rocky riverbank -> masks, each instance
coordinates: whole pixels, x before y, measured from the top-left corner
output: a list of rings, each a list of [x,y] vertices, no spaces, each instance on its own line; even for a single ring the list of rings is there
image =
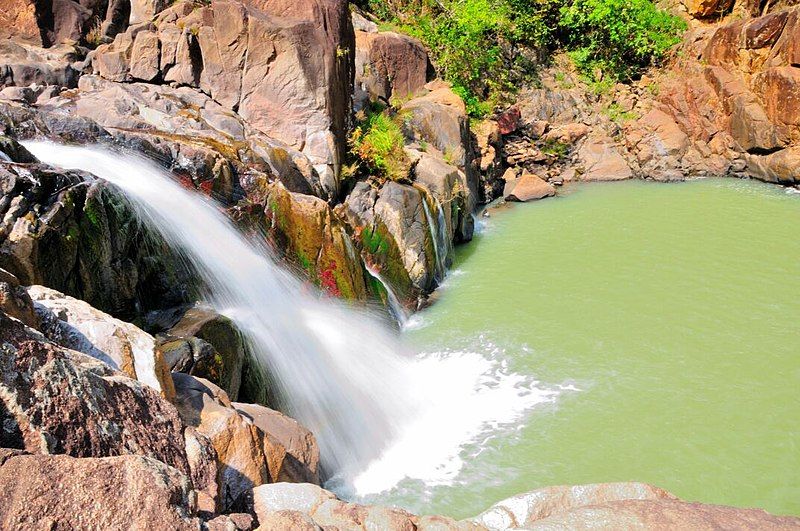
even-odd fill
[[[58,527],[240,529],[479,529],[597,527],[696,528],[798,528],[800,521],[759,511],[687,503],[655,487],[639,484],[554,487],[507,500],[472,519],[458,522],[443,516],[416,516],[398,509],[349,503],[318,486],[324,474],[313,433],[268,405],[276,405],[230,320],[194,303],[202,287],[185,259],[139,221],[119,189],[93,175],[41,165],[16,139],[46,138],[138,152],[169,169],[185,186],[218,200],[244,230],[266,234],[276,253],[327,294],[358,301],[395,299],[414,310],[443,279],[455,244],[472,239],[474,207],[500,197],[522,201],[556,195],[560,185],[569,181],[638,178],[677,180],[701,174],[749,177],[790,185],[798,182],[800,10],[777,4],[762,16],[711,22],[698,18],[672,65],[632,85],[614,85],[600,94],[561,62],[544,71],[540,88],[523,90],[516,106],[480,124],[470,124],[463,101],[436,74],[421,43],[407,36],[384,31],[340,0],[265,0],[61,2],[0,0],[0,329],[2,443],[0,461],[2,528]],[[355,113],[376,102],[391,103],[402,123],[407,172],[398,179],[360,178],[346,170]],[[734,14],[751,13],[736,4]]]

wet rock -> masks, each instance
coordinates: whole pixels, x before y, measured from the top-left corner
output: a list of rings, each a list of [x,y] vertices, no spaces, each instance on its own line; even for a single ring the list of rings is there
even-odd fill
[[[194,516],[194,494],[186,477],[179,471],[151,458],[140,456],[122,456],[80,459],[68,456],[55,456],[10,454],[5,450],[0,450],[4,455],[0,456],[0,488],[4,494],[0,500],[0,526],[7,529],[82,528],[88,525],[106,529],[121,529],[125,528],[195,530],[200,528],[200,520]]]
[[[6,156],[4,157],[0,154],[0,162],[7,161],[21,163],[32,163],[37,161],[30,152],[21,145],[13,138],[0,134],[0,153]]]
[[[353,300],[366,300],[366,288],[361,262],[355,251],[344,224],[326,202],[316,197],[290,192],[281,186],[268,186],[264,202],[266,218],[267,233],[278,248],[283,250],[289,261],[299,266],[312,282],[328,294]]]
[[[364,107],[367,101],[383,101],[402,100],[412,97],[422,89],[428,80],[429,63],[427,53],[419,41],[407,36],[391,32],[371,32],[357,31],[355,37],[355,110]]]
[[[231,320],[206,307],[194,306],[186,311],[180,319],[164,334],[158,337],[159,349],[163,352],[167,363],[173,371],[182,372],[207,379],[218,385],[234,400],[238,397],[245,357],[245,351],[242,336]]]
[[[0,382],[0,416],[2,421],[4,446],[36,453],[70,455],[74,457],[102,457],[129,454],[151,457],[189,474],[182,423],[175,408],[152,389],[113,370],[103,363],[83,354],[56,345],[37,332],[0,313],[0,361],[3,367],[3,378]]]
[[[188,296],[183,287],[193,284],[189,275],[175,255],[162,240],[139,222],[128,202],[113,186],[82,173],[58,171],[43,165],[0,165],[0,188],[3,192],[0,201],[0,266],[15,274],[23,285],[44,285],[85,301],[93,307],[119,317],[134,317],[139,311],[165,306],[175,306]]]
[[[511,191],[504,197],[508,201],[513,201],[524,202],[536,200],[555,195],[555,187],[535,174],[524,172],[518,180]]]

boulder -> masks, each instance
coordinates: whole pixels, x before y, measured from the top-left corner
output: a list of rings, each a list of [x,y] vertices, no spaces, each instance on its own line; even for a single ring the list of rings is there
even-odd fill
[[[10,137],[0,134],[0,158],[0,162],[34,163],[36,160],[34,156],[14,139]]]
[[[649,500],[676,499],[673,495],[659,488],[643,483],[606,483],[575,486],[561,486],[547,487],[506,499],[496,504],[476,517],[472,521],[491,530],[515,528],[526,528],[534,522],[581,507],[622,500]]]
[[[217,455],[217,483],[219,487],[219,507],[223,511],[242,501],[242,496],[246,494],[254,487],[270,481],[270,471],[264,449],[264,434],[247,418],[236,412],[224,391],[208,381],[179,373],[173,373],[176,390],[176,398],[175,403],[184,422],[209,439]]]
[[[66,456],[25,455],[0,449],[0,489],[4,494],[0,499],[0,527],[7,529],[73,529],[91,527],[106,529],[159,529],[196,530],[200,528],[200,520],[195,517],[194,495],[189,481],[181,472],[152,458],[130,455],[99,458],[77,458]]]
[[[633,173],[629,165],[620,152],[618,146],[611,138],[600,136],[589,136],[579,149],[578,154],[579,164],[583,171],[578,178],[583,181],[611,181],[629,179],[633,177]]]
[[[795,9],[788,12],[785,24],[781,33],[774,45],[766,62],[772,66],[800,66],[800,10]]]
[[[766,155],[759,155],[747,154],[745,158],[748,172],[755,177],[763,181],[790,185],[800,182],[800,146],[794,146]]]
[[[524,172],[518,180],[510,193],[505,196],[506,201],[513,201],[524,202],[536,200],[555,195],[555,187],[535,174]]]
[[[184,431],[187,457],[192,485],[197,493],[197,508],[199,513],[205,513],[204,517],[217,512],[219,504],[219,486],[217,482],[218,472],[217,462],[218,458],[216,451],[210,439],[198,432],[196,428],[189,426]]]
[[[197,305],[188,309],[178,321],[164,334],[158,337],[159,346],[170,369],[208,379],[223,389],[234,401],[238,396],[246,353],[242,336],[230,319],[215,312],[207,307]]]
[[[260,405],[239,403],[233,402],[232,406],[241,414],[247,417],[262,431],[277,440],[286,450],[285,460],[275,481],[280,482],[311,483],[319,485],[319,449],[314,435],[297,421],[279,412]]]
[[[64,347],[86,354],[105,363],[114,369],[153,388],[168,399],[174,398],[175,391],[167,366],[161,353],[156,350],[154,337],[131,324],[121,321],[92,307],[87,303],[43,286],[31,286],[26,290],[34,304],[38,318],[42,323],[40,329],[49,339]]]
[[[784,135],[793,137],[795,141],[800,140],[800,68],[788,66],[769,68],[759,76],[755,84],[763,102],[766,115],[771,122],[784,128]]]
[[[378,101],[389,102],[393,100],[404,100],[412,97],[422,90],[428,79],[429,63],[427,54],[422,44],[417,40],[410,37],[392,32],[371,32],[357,31],[355,35],[355,110],[364,107],[367,101]]]
[[[189,474],[182,423],[175,408],[154,390],[113,370],[103,363],[83,354],[55,345],[38,333],[4,314],[0,314],[0,356],[4,376],[0,384],[0,415],[3,429],[2,438],[4,446],[43,454],[66,454],[75,457],[103,457],[130,454],[151,457]]]
[[[130,24],[137,24],[143,22],[149,21],[158,14],[170,6],[171,2],[168,0],[130,0]]]
[[[726,13],[734,4],[734,0],[683,0],[683,3],[689,15],[698,18],[706,18],[714,16],[720,17]]]
[[[20,286],[18,279],[12,274],[4,269],[0,269],[0,310],[9,316],[21,321],[25,325],[35,329],[39,327],[39,318],[36,314],[33,302],[24,287]]]
[[[264,200],[266,232],[278,249],[283,250],[287,259],[298,266],[314,284],[327,294],[351,300],[366,300],[366,288],[361,261],[355,252],[352,242],[343,222],[325,201],[313,196],[290,192],[280,185],[267,186]]]
[[[43,49],[35,46],[10,40],[0,41],[0,87],[7,86],[28,87],[32,85],[52,85],[63,87],[74,88],[77,84],[79,72],[71,65],[83,58],[81,51],[75,46],[63,45],[47,49]]]

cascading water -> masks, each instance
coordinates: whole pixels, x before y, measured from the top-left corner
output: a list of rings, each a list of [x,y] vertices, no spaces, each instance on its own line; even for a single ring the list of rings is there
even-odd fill
[[[432,482],[452,478],[459,468],[461,448],[491,426],[516,421],[531,405],[554,398],[552,392],[537,389],[534,382],[504,371],[495,362],[473,353],[431,354],[417,357],[403,352],[394,334],[374,317],[309,290],[275,263],[264,241],[243,236],[214,202],[177,184],[166,170],[140,157],[97,148],[63,146],[47,142],[28,142],[24,144],[39,160],[66,168],[86,170],[117,185],[131,200],[141,218],[158,230],[169,244],[183,251],[207,286],[206,300],[218,311],[232,318],[244,335],[249,349],[276,383],[287,410],[315,433],[321,449],[323,466],[330,479],[328,485],[344,495],[361,495],[388,489],[406,476]]]

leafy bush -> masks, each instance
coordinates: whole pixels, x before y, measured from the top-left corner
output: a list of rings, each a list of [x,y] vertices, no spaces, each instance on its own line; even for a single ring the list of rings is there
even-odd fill
[[[408,177],[409,161],[403,149],[405,140],[400,123],[400,116],[377,104],[365,109],[364,115],[350,135],[351,153],[357,157],[361,164],[365,165],[370,174],[389,178],[393,180],[402,180]]]
[[[571,56],[579,68],[585,72],[598,68],[620,80],[629,79],[639,74],[642,68],[658,62],[672,46],[678,43],[686,25],[682,19],[658,8],[649,0],[574,0],[561,8],[559,25],[562,30],[566,44],[573,50]]]
[[[494,106],[501,104],[529,77],[535,75],[533,65],[526,61],[524,50],[566,48],[579,68],[586,73],[599,68],[616,80],[634,77],[645,67],[660,60],[669,49],[678,42],[686,24],[681,19],[657,8],[651,0],[361,0],[361,5],[391,24],[393,28],[415,36],[425,43],[441,76],[452,84],[454,91],[463,98],[472,117],[480,117],[492,111]]]

